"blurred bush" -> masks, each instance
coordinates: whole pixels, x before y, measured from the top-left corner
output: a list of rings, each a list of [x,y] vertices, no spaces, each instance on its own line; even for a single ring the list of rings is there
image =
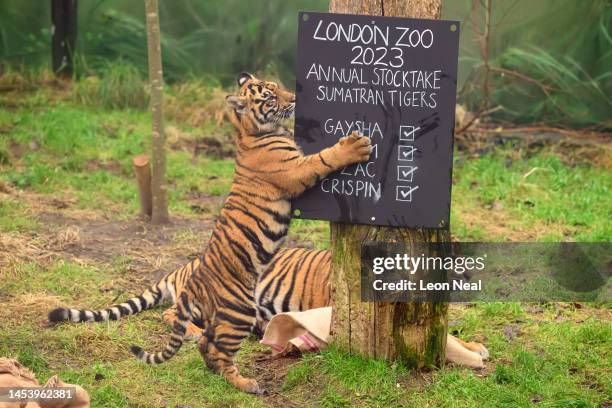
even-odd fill
[[[75,82],[72,90],[75,101],[81,104],[89,106],[100,106],[109,109],[114,109],[137,108],[142,109],[148,106],[149,97],[145,81],[140,71],[134,65],[119,59],[105,62],[99,71],[99,75],[86,76]]]
[[[498,76],[493,88],[492,101],[504,107],[504,111],[500,116],[515,123],[523,123],[544,122],[550,124],[577,127],[593,126],[601,130],[612,129],[612,100],[611,96],[612,60],[607,72],[599,73],[593,78],[570,56],[555,56],[539,48],[531,47],[526,49],[510,48],[499,57],[500,66],[506,70],[528,76],[533,82],[511,75]]]
[[[558,126],[579,127],[592,127],[602,130],[612,130],[612,8],[609,0],[596,0],[587,2],[564,1],[557,4],[564,9],[548,17],[531,21],[529,26],[517,26],[515,30],[524,32],[528,30],[535,31],[548,41],[542,42],[537,37],[524,44],[506,47],[494,61],[493,65],[520,75],[509,74],[493,75],[492,92],[492,103],[504,106],[498,117],[517,123],[541,122]]]
[[[292,86],[295,60],[297,31],[297,14],[299,10],[327,11],[329,0],[301,0],[297,1],[271,0],[256,2],[240,0],[209,1],[177,0],[172,2],[160,2],[160,17],[164,75],[167,82],[183,81],[190,73],[215,77],[225,85],[232,83],[236,74],[244,70],[258,72],[272,70]],[[92,0],[78,2],[77,75],[100,75],[107,61],[120,58],[135,65],[145,76],[147,71],[147,54],[144,5],[142,1],[127,2],[120,0]],[[37,0],[0,0],[0,59],[16,64],[37,65],[50,63],[50,3]]]
[[[220,83],[213,79],[209,80],[194,78],[181,83],[173,84],[169,89],[165,97],[165,114],[170,118],[178,123],[183,123],[196,128],[206,122],[213,122],[217,126],[221,126],[225,118],[226,107],[225,96],[229,93],[222,89]]]
[[[514,0],[507,2],[493,2],[491,36],[490,65],[507,73],[491,72],[490,106],[503,106],[492,116],[495,120],[522,123],[539,122],[559,126],[611,129],[612,96],[612,8],[609,0],[576,1],[572,0]],[[279,78],[288,87],[293,88],[297,33],[297,14],[298,10],[327,11],[329,0],[272,0],[262,1],[230,0],[218,1],[196,0],[160,1],[161,36],[165,80],[171,85],[187,81],[183,94],[188,99],[197,94],[218,99],[206,89],[209,84],[231,86],[237,72],[249,71]],[[146,107],[146,93],[140,85],[147,76],[147,51],[143,1],[90,0],[80,1],[75,76],[84,78],[74,89],[75,98],[84,103],[109,107]],[[0,81],[2,67],[10,65],[22,72],[40,72],[40,66],[50,66],[50,3],[37,0],[0,0]],[[459,85],[467,84],[459,102],[477,112],[483,105],[483,61],[478,42],[478,31],[468,23],[474,15],[482,23],[482,2],[475,0],[457,0],[443,2],[444,18],[462,20]],[[23,73],[21,77],[13,77],[11,86],[29,87],[28,78],[37,76]],[[194,110],[188,116],[189,122],[198,121]]]

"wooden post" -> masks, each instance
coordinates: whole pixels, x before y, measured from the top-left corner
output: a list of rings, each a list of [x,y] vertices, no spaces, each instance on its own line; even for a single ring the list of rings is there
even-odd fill
[[[133,158],[133,164],[139,189],[141,216],[148,219],[152,216],[152,202],[151,179],[151,170],[148,156],[144,155],[140,155]]]
[[[439,366],[443,365],[447,331],[447,304],[425,302],[389,303],[361,302],[360,281],[361,262],[360,257],[362,242],[369,241],[404,243],[409,248],[414,248],[411,244],[427,242],[450,242],[450,233],[448,228],[442,230],[397,228],[331,223],[332,251],[332,299],[333,307],[332,336],[335,343],[345,349],[369,357],[397,360],[416,368]],[[364,14],[435,19],[440,18],[442,0],[330,0],[330,12],[356,14]]]
[[[77,28],[77,0],[51,0],[52,34],[52,69],[57,75],[66,76],[71,76],[73,72],[73,59],[76,40]]]
[[[161,224],[169,222],[167,195],[165,180],[166,163],[165,156],[165,138],[163,118],[163,72],[162,68],[158,6],[158,0],[145,0],[149,70],[149,75],[151,92],[150,101],[152,117],[152,155],[153,161],[151,189],[152,193],[152,212],[151,223],[156,224]]]

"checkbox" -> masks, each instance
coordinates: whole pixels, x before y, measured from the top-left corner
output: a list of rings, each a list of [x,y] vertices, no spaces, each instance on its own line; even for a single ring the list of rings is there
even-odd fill
[[[417,126],[401,125],[399,131],[399,140],[406,141],[414,141],[416,132],[421,128]]]
[[[399,145],[398,148],[398,160],[401,161],[413,161],[414,157],[414,151],[416,151],[416,147],[412,146]]]
[[[417,190],[420,186],[396,186],[396,201],[412,202],[412,193]]]
[[[397,181],[401,181],[412,182],[414,173],[417,169],[419,167],[415,166],[398,166],[397,169]]]

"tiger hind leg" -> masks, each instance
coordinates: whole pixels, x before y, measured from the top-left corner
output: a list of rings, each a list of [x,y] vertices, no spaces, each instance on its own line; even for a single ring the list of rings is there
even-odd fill
[[[187,340],[191,340],[198,341],[202,336],[202,328],[201,328],[190,322],[186,329],[184,338]],[[162,317],[164,321],[171,327],[173,326],[175,321],[178,319],[177,314],[177,306],[173,304],[173,306],[164,311]]]
[[[489,353],[485,346],[479,343],[471,342],[469,343],[459,339],[449,334],[447,337],[446,350],[446,361],[458,365],[473,368],[484,368],[484,361],[489,357]]]
[[[252,328],[247,325],[238,327],[234,324],[229,322],[218,322],[205,331],[199,341],[199,350],[208,367],[215,372],[221,375],[229,382],[237,388],[244,392],[255,394],[263,394],[264,392],[259,386],[256,380],[244,377],[239,374],[238,368],[234,363],[234,356],[239,350],[244,339],[250,335]]]
[[[482,344],[477,342],[466,342],[456,337],[454,339],[463,347],[468,350],[474,352],[478,354],[485,360],[489,358],[489,352],[487,348]]]

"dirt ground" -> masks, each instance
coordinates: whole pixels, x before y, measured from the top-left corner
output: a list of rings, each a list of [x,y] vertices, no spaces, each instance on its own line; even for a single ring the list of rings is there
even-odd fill
[[[10,274],[10,267],[22,262],[35,260],[43,266],[58,258],[86,266],[113,265],[119,263],[134,275],[128,280],[112,281],[100,287],[101,291],[115,293],[114,301],[123,294],[135,294],[170,271],[192,259],[207,242],[215,220],[205,214],[195,218],[172,217],[172,221],[169,225],[155,226],[140,218],[123,218],[111,211],[94,211],[75,208],[74,201],[66,197],[53,198],[29,192],[18,192],[12,191],[8,194],[0,192],[0,199],[16,199],[36,215],[39,227],[28,233],[16,233],[0,234],[0,270]],[[262,396],[270,406],[299,407],[282,395],[282,385],[290,366],[299,360],[299,353],[274,359],[269,352],[258,351],[248,356],[248,363],[266,394]],[[28,315],[39,320],[41,328],[47,327],[47,322],[36,306]],[[9,302],[11,294],[0,293],[0,299]],[[30,299],[35,304],[46,303],[36,299]],[[288,245],[297,245],[297,241],[289,240]],[[11,299],[23,303],[25,299]]]
[[[120,289],[121,293],[136,293],[147,284],[156,281],[166,273],[192,259],[207,242],[214,223],[213,219],[205,215],[193,218],[173,217],[169,225],[156,226],[136,217],[128,218],[112,211],[95,211],[76,208],[71,198],[61,197],[50,198],[46,196],[28,192],[6,194],[0,192],[0,196],[22,203],[27,212],[34,213],[39,227],[29,232],[0,234],[0,269],[7,273],[20,261],[25,262],[35,260],[43,266],[58,258],[88,266],[119,264],[134,276],[127,288],[101,288],[101,290]]]

